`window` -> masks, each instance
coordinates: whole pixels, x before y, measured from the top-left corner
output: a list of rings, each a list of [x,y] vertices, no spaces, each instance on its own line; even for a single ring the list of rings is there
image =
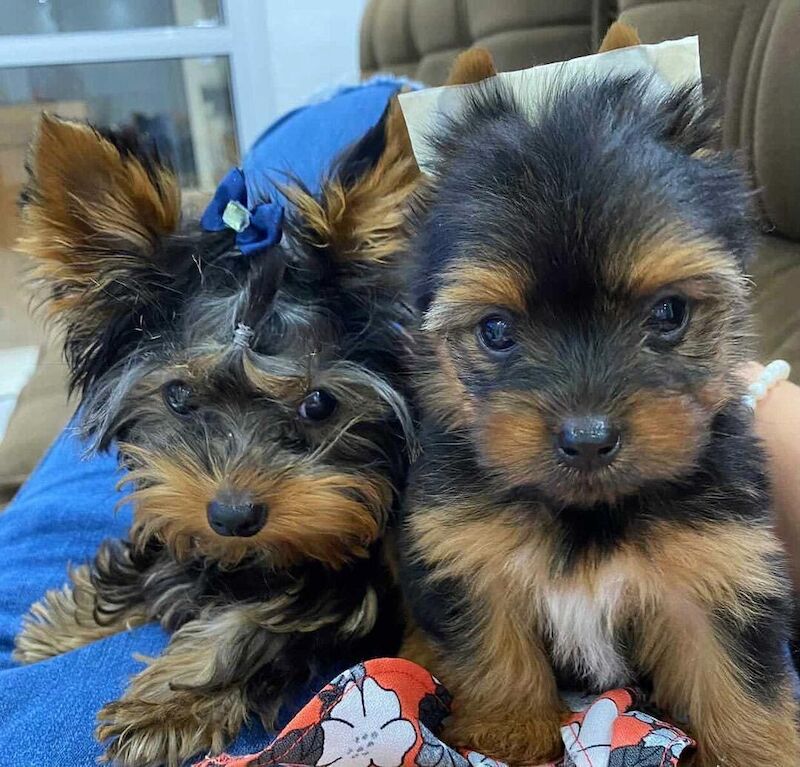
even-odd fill
[[[147,132],[175,167],[185,191],[210,190],[264,128],[272,114],[266,46],[265,2],[258,0],[109,0],[99,3],[78,0],[3,0],[0,40],[0,245],[10,245],[16,235],[13,223],[16,199],[24,176],[24,159],[39,112],[47,110],[64,117],[86,119],[101,125]]]

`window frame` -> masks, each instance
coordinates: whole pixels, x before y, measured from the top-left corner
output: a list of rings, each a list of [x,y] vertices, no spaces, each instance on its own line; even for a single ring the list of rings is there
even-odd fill
[[[222,18],[220,25],[205,27],[156,27],[139,29],[0,36],[0,68],[22,68],[44,66],[213,57],[226,57],[229,65],[233,117],[239,151],[242,156],[274,116],[273,90],[271,86],[272,72],[266,43],[267,35],[267,3],[263,0],[220,0]]]

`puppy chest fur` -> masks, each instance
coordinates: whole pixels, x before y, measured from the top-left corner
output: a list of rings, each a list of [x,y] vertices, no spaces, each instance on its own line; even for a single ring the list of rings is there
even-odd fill
[[[597,580],[591,589],[578,586],[551,586],[543,589],[540,608],[543,631],[549,642],[550,651],[555,667],[575,677],[590,687],[601,691],[633,682],[627,661],[623,656],[617,631],[617,621],[621,610],[625,587],[625,579],[608,574]]]

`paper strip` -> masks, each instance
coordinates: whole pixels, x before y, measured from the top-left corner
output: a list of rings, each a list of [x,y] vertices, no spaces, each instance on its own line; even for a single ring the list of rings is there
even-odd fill
[[[634,46],[517,71],[500,73],[494,78],[509,88],[517,100],[531,115],[535,114],[542,97],[557,80],[563,84],[587,75],[626,75],[649,71],[656,73],[667,87],[673,87],[701,80],[698,37],[693,36],[651,45]],[[438,87],[400,94],[399,100],[407,125],[414,153],[421,171],[431,173],[435,155],[427,139],[435,133],[443,117],[456,118],[463,107],[467,95],[482,86],[474,84]]]

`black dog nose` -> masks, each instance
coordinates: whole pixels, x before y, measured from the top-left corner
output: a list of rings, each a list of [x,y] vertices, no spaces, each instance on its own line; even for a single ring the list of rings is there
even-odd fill
[[[619,450],[621,441],[619,430],[613,426],[605,416],[586,416],[568,419],[564,421],[556,439],[558,457],[564,464],[583,470],[589,470],[609,465],[614,459]]]
[[[262,530],[268,515],[268,509],[265,504],[255,503],[226,503],[216,500],[209,503],[207,507],[207,516],[210,527],[219,535],[229,537],[250,537]]]

